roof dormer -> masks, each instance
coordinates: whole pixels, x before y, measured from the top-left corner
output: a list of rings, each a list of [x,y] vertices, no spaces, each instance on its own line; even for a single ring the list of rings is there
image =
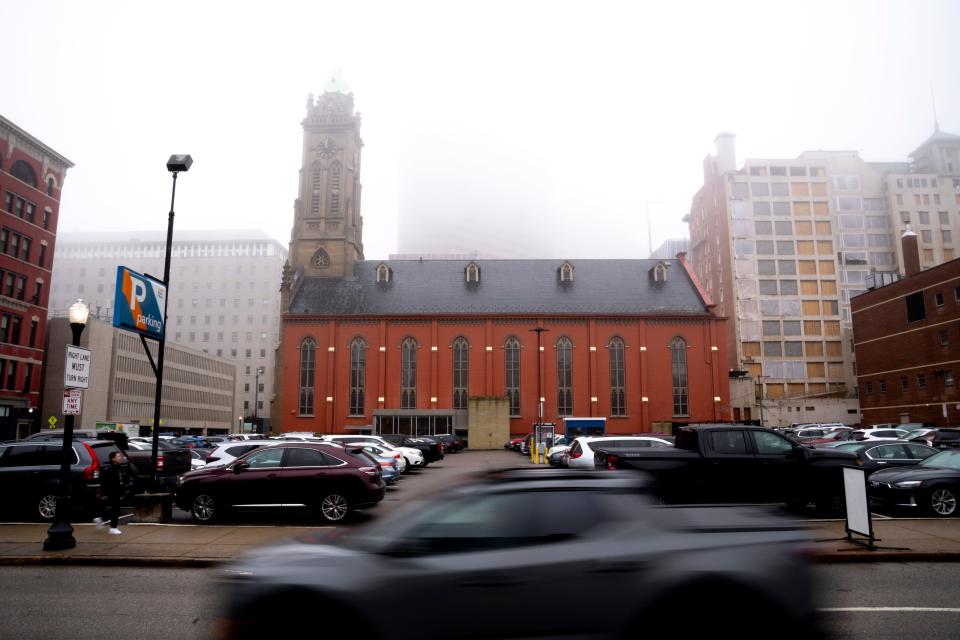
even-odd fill
[[[654,283],[660,284],[667,282],[667,270],[669,265],[662,261],[658,261],[649,271],[650,277]]]
[[[558,276],[560,284],[568,283],[572,283],[574,279],[574,268],[569,262],[565,261],[558,269]]]
[[[376,281],[378,284],[382,283],[386,284],[391,282],[392,276],[392,271],[389,266],[385,263],[381,262],[376,268]]]
[[[480,280],[480,266],[474,262],[471,262],[465,267],[464,272],[465,282],[468,284],[479,284]]]

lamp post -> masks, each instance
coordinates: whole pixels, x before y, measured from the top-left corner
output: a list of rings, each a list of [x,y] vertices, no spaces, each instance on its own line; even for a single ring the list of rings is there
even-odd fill
[[[258,367],[256,371],[255,380],[255,390],[254,413],[254,428],[256,433],[261,433],[258,416],[258,404],[259,382],[259,377],[264,371],[263,367]]]
[[[163,313],[164,331],[158,340],[154,416],[152,429],[153,443],[151,457],[151,467],[153,471],[153,488],[157,487],[159,483],[158,456],[159,447],[160,411],[162,396],[163,373],[166,329],[167,323],[167,306],[169,298],[170,288],[169,278],[173,229],[175,216],[174,209],[176,186],[178,173],[188,171],[193,162],[191,155],[171,155],[166,164],[167,169],[172,173],[172,190],[167,232],[163,279],[163,283],[166,288]]]
[[[77,545],[73,533],[73,528],[70,523],[72,507],[72,495],[71,468],[74,456],[73,441],[74,415],[65,415],[64,429],[61,453],[61,463],[59,485],[54,524],[48,529],[48,535],[43,545],[44,550],[61,550],[73,548]],[[89,308],[79,299],[67,310],[72,334],[72,346],[79,347],[82,333],[89,317]]]
[[[238,433],[242,433],[243,431],[243,418],[242,416],[238,416]]]

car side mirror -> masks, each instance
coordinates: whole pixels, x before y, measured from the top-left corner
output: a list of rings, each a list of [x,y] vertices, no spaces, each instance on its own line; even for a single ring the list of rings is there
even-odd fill
[[[239,473],[243,470],[249,467],[249,464],[245,462],[238,462],[233,465],[232,469],[235,473]]]

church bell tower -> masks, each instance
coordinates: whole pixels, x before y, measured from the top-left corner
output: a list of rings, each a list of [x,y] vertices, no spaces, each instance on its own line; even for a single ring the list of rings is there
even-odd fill
[[[363,260],[360,170],[362,142],[360,135],[361,118],[359,112],[354,112],[354,97],[338,74],[329,79],[322,96],[308,96],[306,117],[302,122],[304,133],[298,197],[295,202],[294,222],[291,234],[288,275],[294,277],[347,277],[352,275],[354,262]]]

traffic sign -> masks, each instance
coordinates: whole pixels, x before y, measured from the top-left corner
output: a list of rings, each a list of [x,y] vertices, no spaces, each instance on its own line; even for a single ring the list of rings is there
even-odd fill
[[[91,354],[90,350],[70,345],[66,346],[66,356],[64,376],[64,387],[85,389],[89,389],[89,382],[91,358]]]
[[[79,389],[64,389],[63,394],[63,411],[64,415],[81,415],[81,407],[82,391]]]
[[[56,417],[51,415],[48,420],[48,423],[51,429],[54,429],[56,425],[57,421]]]

